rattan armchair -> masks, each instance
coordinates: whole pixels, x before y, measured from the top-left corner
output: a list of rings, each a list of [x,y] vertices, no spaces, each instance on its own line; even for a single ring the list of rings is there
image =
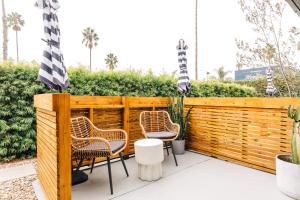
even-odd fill
[[[129,176],[123,157],[122,151],[124,150],[127,145],[128,137],[127,133],[123,130],[119,129],[103,130],[97,128],[88,118],[84,117],[71,118],[71,127],[72,149],[72,157],[75,159],[80,160],[76,170],[80,168],[84,159],[93,159],[90,173],[92,173],[95,162],[95,158],[100,157],[106,157],[108,167],[109,179],[111,194],[113,194],[110,158],[113,156],[119,155],[123,165],[125,171],[127,176]]]
[[[180,129],[180,125],[172,122],[168,112],[166,111],[144,111],[140,113],[140,126],[142,130],[142,132],[145,138],[154,138],[162,140],[165,144],[168,155],[169,155],[168,147],[170,145],[175,162],[176,166],[178,166],[176,157],[174,153],[172,142],[174,140],[178,137]]]

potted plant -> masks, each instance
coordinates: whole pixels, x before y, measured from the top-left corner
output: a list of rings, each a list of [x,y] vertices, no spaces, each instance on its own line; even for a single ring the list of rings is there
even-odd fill
[[[288,117],[293,119],[293,125],[291,143],[291,155],[277,155],[276,162],[276,174],[277,184],[280,190],[287,195],[295,199],[300,200],[300,135],[299,131],[300,121],[300,103],[296,109],[295,109],[290,106],[288,108]]]
[[[177,97],[176,100],[173,96],[171,102],[168,103],[167,110],[169,112],[171,119],[174,123],[178,123],[180,127],[180,131],[178,136],[172,143],[175,155],[176,154],[184,154],[185,152],[185,139],[187,138],[188,130],[188,125],[192,108],[193,107],[189,108],[185,113],[184,106],[184,96],[180,96],[182,97]]]

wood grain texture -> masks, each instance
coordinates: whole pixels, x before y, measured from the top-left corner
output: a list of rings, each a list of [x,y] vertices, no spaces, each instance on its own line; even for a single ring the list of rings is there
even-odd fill
[[[296,105],[300,102],[300,98],[229,98],[225,97],[227,98],[186,98],[185,105],[190,106],[197,106],[195,105],[219,107],[220,106],[230,107],[257,108],[255,107],[264,108],[283,109],[287,109],[288,105]]]
[[[133,144],[136,140],[143,138],[139,125],[139,115],[141,111],[148,110],[158,110],[165,109],[167,104],[168,98],[162,97],[107,97],[95,96],[91,97],[83,96],[70,96],[71,117],[85,116],[92,120],[96,127],[102,129],[106,129],[119,128],[123,129],[128,133],[129,137],[129,144],[125,150],[124,154],[130,154],[134,153]],[[84,165],[88,165],[92,163],[89,161],[84,163]],[[104,159],[98,159],[98,161],[102,161]]]
[[[58,149],[57,153],[58,165],[57,172],[58,170],[58,199],[63,200],[71,200],[71,184],[72,180],[71,175],[71,147],[70,124],[71,113],[70,104],[70,94],[55,94],[54,97],[54,108],[57,114],[56,120],[58,129],[57,135],[58,141],[57,142]]]
[[[70,94],[47,94],[45,95],[36,95],[34,99],[35,100],[34,104],[36,108],[37,128],[37,173],[38,177],[47,199],[52,200],[71,200],[71,161],[70,126]]]
[[[58,169],[57,148],[58,150],[57,141],[57,126],[55,116],[53,121],[53,117],[57,114],[53,111],[49,111],[42,109],[37,108],[36,117],[37,115],[37,175],[45,194],[49,200],[54,200],[58,199],[58,174],[57,167]]]
[[[34,98],[34,107],[50,111],[53,111],[53,94],[38,94],[40,95],[35,95]]]
[[[297,104],[300,99],[280,98],[279,99],[261,98],[187,98],[186,103],[186,108],[193,106],[189,126],[189,137],[187,142],[190,149],[216,157],[222,159],[237,163],[253,168],[269,172],[275,173],[275,156],[278,154],[286,154],[290,153],[290,137],[292,122],[287,116],[287,108],[289,104]]]
[[[72,96],[70,98],[70,107],[73,108],[110,108],[115,106],[117,107],[121,105],[122,97],[114,96]]]
[[[130,128],[129,119],[129,112],[130,114],[129,102],[126,97],[122,97],[122,105],[124,105],[123,114],[123,128],[127,133],[131,133],[130,132],[129,126]],[[127,156],[129,154],[130,150],[129,145],[127,145],[127,147],[126,147],[124,152]],[[127,142],[129,142],[128,140]]]

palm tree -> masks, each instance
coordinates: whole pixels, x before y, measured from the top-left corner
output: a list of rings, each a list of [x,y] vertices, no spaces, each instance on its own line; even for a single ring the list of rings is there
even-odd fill
[[[242,69],[243,65],[242,63],[238,62],[237,61],[236,67],[238,71]]]
[[[22,16],[16,12],[11,12],[13,13],[9,14],[7,19],[8,21],[8,27],[12,28],[15,31],[16,35],[16,44],[17,58],[17,62],[19,62],[19,58],[18,45],[18,32],[21,31],[21,27],[24,26],[25,22],[22,18]]]
[[[8,55],[7,51],[8,53],[8,31],[7,20],[5,8],[5,4],[4,0],[2,0],[2,17],[3,33],[3,59],[4,61],[7,60]]]
[[[221,67],[217,69],[216,68],[217,75],[219,80],[223,81],[228,74],[232,72],[230,71],[225,71],[224,66]]]
[[[108,54],[105,60],[107,67],[109,70],[115,70],[113,69],[117,68],[117,64],[118,62],[117,55],[116,57],[113,53],[109,53],[111,54]]]
[[[195,0],[195,79],[198,80],[198,13],[197,15],[198,11],[198,0]]]
[[[94,31],[95,30],[89,27],[88,27],[82,31],[84,32],[82,33],[84,38],[83,37],[82,43],[84,43],[84,44],[88,49],[89,47],[90,53],[90,62],[89,69],[91,72],[92,68],[91,65],[92,55],[92,51],[93,47],[97,46],[98,43],[97,42],[99,39],[98,34]]]

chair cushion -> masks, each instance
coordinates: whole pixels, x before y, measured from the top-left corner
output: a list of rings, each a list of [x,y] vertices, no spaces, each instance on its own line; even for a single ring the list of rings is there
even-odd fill
[[[93,142],[88,145],[80,149],[80,150],[87,151],[107,151],[106,148],[105,143],[103,142]],[[117,152],[119,150],[124,147],[125,143],[126,142],[121,140],[118,140],[114,141],[109,141],[109,143],[111,147],[111,149],[113,153]]]
[[[170,139],[176,137],[176,134],[171,132],[164,131],[162,132],[148,132],[146,133],[148,138],[152,138],[163,139]]]

